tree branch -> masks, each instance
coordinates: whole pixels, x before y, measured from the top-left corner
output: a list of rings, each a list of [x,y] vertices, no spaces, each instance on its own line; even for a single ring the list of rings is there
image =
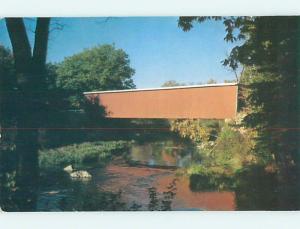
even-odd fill
[[[27,35],[24,23],[22,18],[7,18],[5,19],[7,28],[11,42],[13,50],[14,59],[15,61],[16,71],[22,73],[30,71],[31,59],[31,48]]]
[[[37,18],[36,28],[35,33],[35,42],[33,52],[33,66],[35,66],[36,70],[40,72],[44,70],[43,68],[44,68],[46,62],[47,52],[48,40],[49,32],[50,18]]]

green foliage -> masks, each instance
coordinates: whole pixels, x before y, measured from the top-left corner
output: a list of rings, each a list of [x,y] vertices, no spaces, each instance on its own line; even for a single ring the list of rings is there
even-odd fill
[[[253,32],[255,28],[254,24],[256,17],[242,16],[244,17],[217,17],[213,16],[213,17],[194,16],[192,17],[180,17],[179,19],[178,26],[184,30],[182,31],[188,31],[193,28],[195,23],[202,23],[207,20],[222,21],[224,25],[226,30],[226,34],[224,40],[228,42],[233,42],[241,40],[243,41],[249,37],[249,33]],[[241,46],[235,46],[232,50],[228,58],[223,61],[224,66],[228,66],[234,70],[238,69],[239,63],[239,59],[240,55],[239,51]]]
[[[241,80],[245,86],[243,92],[245,99],[244,110],[248,112],[243,122],[246,126],[257,129],[258,134],[256,148],[256,153],[265,164],[276,162],[282,177],[283,176],[288,179],[297,179],[295,170],[299,164],[299,158],[298,154],[299,144],[299,135],[298,131],[293,131],[299,124],[298,118],[299,112],[297,106],[297,85],[296,78],[292,75],[287,74],[283,75],[270,70],[266,71],[256,67],[247,67],[241,77]]]
[[[198,144],[203,143],[204,143],[210,140],[215,139],[215,135],[218,130],[220,127],[220,122],[212,120],[213,121],[207,121],[196,119],[195,120],[191,119],[186,119],[188,120],[171,120],[170,123],[170,127],[171,131],[177,132],[181,137],[186,138],[187,138]]]
[[[255,144],[254,140],[255,132],[237,126],[232,119],[230,124],[229,120],[216,130],[216,139],[208,142],[211,144],[204,144],[205,142],[200,144],[199,151],[200,163],[193,163],[187,170],[187,174],[190,174],[191,188],[193,190],[198,190],[225,189],[233,186],[233,180],[236,173],[238,171],[247,165],[258,163],[255,153],[253,151]]]
[[[0,44],[0,132],[1,136],[0,141],[0,205],[2,210],[6,210],[16,208],[16,204],[13,200],[14,195],[14,191],[16,188],[16,180],[17,158],[14,141],[15,135],[15,131],[10,131],[3,129],[6,128],[14,127],[16,122],[16,114],[18,111],[15,106],[18,104],[16,89],[17,84],[13,58],[12,54],[9,49],[7,49]]]
[[[15,121],[16,114],[15,105],[18,104],[17,101],[16,91],[17,83],[16,74],[15,74],[13,57],[11,52],[0,44],[0,126],[5,127],[13,125]],[[1,140],[3,141],[7,135],[3,136],[7,133],[2,133]]]
[[[197,179],[202,177],[201,185],[203,186],[205,177],[210,181],[207,183],[209,187],[218,183],[217,180],[224,180],[224,177],[232,177],[236,171],[240,169],[247,164],[257,163],[256,155],[254,154],[253,150],[255,146],[255,132],[250,129],[243,128],[236,124],[238,120],[227,120],[226,122],[213,120],[209,121],[197,120],[176,120],[174,121],[170,121],[171,130],[177,132],[181,137],[188,138],[198,146],[198,155],[194,155],[194,158],[198,157],[200,160],[200,164],[195,163],[187,169],[187,173],[191,175],[197,175]],[[220,187],[225,186],[221,182]]]
[[[249,126],[256,129],[258,133],[256,148],[257,153],[264,158],[274,158],[278,167],[283,182],[293,182],[299,179],[300,164],[299,149],[299,131],[292,131],[300,126],[299,113],[300,106],[299,99],[299,62],[297,63],[299,55],[299,27],[300,21],[299,17],[293,16],[288,17],[181,17],[178,24],[184,31],[188,31],[193,27],[195,23],[211,19],[216,20],[222,20],[226,29],[226,33],[225,40],[231,42],[242,40],[243,43],[233,48],[228,58],[223,61],[223,64],[235,70],[241,65],[246,68],[241,77],[242,88],[245,94],[243,95],[246,100],[247,106],[243,106],[248,114],[245,119],[245,125]]]
[[[246,132],[242,133],[236,129],[225,125],[219,135],[216,141],[215,145],[210,153],[209,157],[213,163],[208,163],[208,166],[218,166],[223,168],[226,173],[233,174],[237,170],[241,168],[245,164],[253,162],[253,154],[252,150],[254,146],[253,137],[252,139],[251,132]]]
[[[91,49],[87,49],[80,53],[67,58],[61,63],[57,64],[57,77],[56,82],[58,87],[74,93],[74,95],[69,97],[69,99],[73,107],[78,108],[83,100],[82,97],[82,93],[86,91],[101,90],[130,89],[135,87],[132,78],[134,71],[130,66],[130,62],[127,54],[121,49],[117,49],[111,45],[104,45],[100,46],[97,46]]]
[[[1,79],[0,77],[1,82],[0,87],[1,85],[1,93],[8,92],[13,89],[14,86],[16,86],[16,79],[15,74],[13,57],[11,51],[0,44],[0,71]],[[4,95],[3,93],[2,97]]]
[[[211,171],[222,174],[232,175],[245,164],[256,162],[256,158],[253,152],[255,133],[250,129],[241,128],[231,121],[233,123],[210,120],[212,121],[192,120],[176,120],[171,122],[170,120],[171,130],[177,132],[181,137],[188,138],[198,145],[199,155],[201,162],[199,166],[195,164],[188,169],[188,174],[200,174],[206,171]]]
[[[80,144],[75,144],[67,146],[60,147],[55,149],[44,150],[40,150],[39,155],[39,164],[42,169],[62,169],[64,166],[71,165],[78,167],[89,164],[96,164],[98,163],[103,165],[105,163],[114,156],[117,155],[123,154],[128,152],[129,143],[124,141],[113,141],[111,142],[88,142]]]

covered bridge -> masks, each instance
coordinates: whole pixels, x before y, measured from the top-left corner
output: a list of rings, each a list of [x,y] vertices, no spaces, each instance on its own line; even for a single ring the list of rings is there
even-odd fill
[[[85,92],[84,95],[90,100],[96,101],[105,108],[108,118],[140,118],[183,119],[222,119],[235,117],[237,109],[237,100],[238,86],[234,83],[226,83],[222,84],[212,84],[202,85],[182,86],[158,88],[121,90]]]

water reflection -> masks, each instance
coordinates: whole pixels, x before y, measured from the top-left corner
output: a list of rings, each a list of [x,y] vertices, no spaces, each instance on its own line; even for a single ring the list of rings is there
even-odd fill
[[[192,145],[189,146],[184,144],[183,142],[179,142],[172,140],[156,142],[150,142],[142,144],[134,144],[131,149],[129,160],[132,164],[136,164],[145,165],[153,167],[185,167],[191,164],[192,160],[192,156],[195,149]]]
[[[177,186],[176,184],[177,189],[176,196],[172,204],[172,210],[236,210],[235,201],[235,193],[232,191],[223,191],[221,192],[216,190],[214,191],[204,191],[195,192],[191,191],[190,186],[190,179],[186,176],[178,177]],[[173,178],[172,176],[166,176],[157,180],[155,185],[158,189],[158,191],[163,192],[168,183],[170,183]]]
[[[88,170],[92,175],[91,181],[73,181],[65,174],[53,174],[44,179],[49,184],[44,184],[38,199],[38,210],[43,211],[75,210],[79,211],[108,210],[159,210],[163,209],[182,210],[269,210],[284,209],[282,204],[291,206],[297,204],[297,199],[291,197],[286,201],[277,197],[280,191],[274,175],[266,174],[263,168],[257,167],[252,167],[239,173],[231,181],[233,188],[221,191],[216,187],[208,187],[206,178],[199,176],[188,177],[181,172],[184,168],[197,160],[197,152],[193,146],[185,142],[170,139],[165,141],[145,142],[138,144],[134,144],[129,155],[126,159],[116,159],[104,168],[96,168]],[[168,188],[175,179],[176,186],[173,194]],[[162,209],[154,205],[158,202],[163,203]]]
[[[208,192],[195,192],[190,189],[190,179],[186,176],[178,175],[178,169],[188,166],[193,160],[193,154],[196,152],[192,145],[184,145],[184,143],[172,139],[167,141],[159,141],[133,145],[129,157],[125,160],[115,160],[109,165],[104,168],[97,168],[89,170],[93,178],[89,181],[84,182],[80,181],[72,181],[66,175],[52,175],[54,183],[50,182],[50,186],[41,191],[38,203],[38,210],[44,211],[51,210],[114,210],[166,210],[170,209],[175,210],[235,210],[235,193],[229,191],[223,192],[219,192],[215,190]],[[153,198],[154,193],[160,202],[162,207],[153,206]],[[174,183],[175,179],[177,184],[170,189],[170,184]],[[152,194],[148,192],[152,189]]]

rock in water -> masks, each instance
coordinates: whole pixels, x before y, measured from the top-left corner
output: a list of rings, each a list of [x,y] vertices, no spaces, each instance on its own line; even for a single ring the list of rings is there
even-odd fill
[[[65,171],[69,173],[73,172],[73,168],[72,165],[69,165],[65,167],[64,170]]]
[[[91,179],[92,175],[91,177],[91,174],[86,171],[82,170],[78,171],[77,171],[70,173],[71,178],[80,179]]]

